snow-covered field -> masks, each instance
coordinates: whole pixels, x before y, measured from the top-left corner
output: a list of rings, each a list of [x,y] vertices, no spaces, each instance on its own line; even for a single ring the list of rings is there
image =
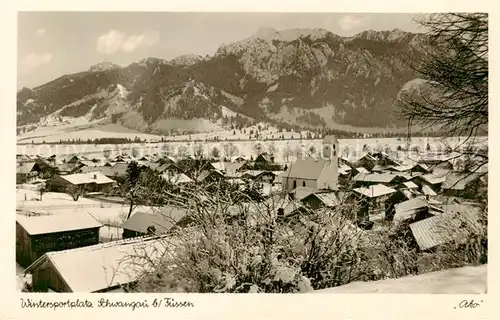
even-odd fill
[[[76,122],[71,124],[62,124],[47,126],[41,126],[32,131],[22,133],[17,136],[18,143],[43,143],[41,142],[52,143],[62,141],[82,139],[81,140],[105,138],[127,138],[132,139],[139,138],[142,140],[153,141],[157,141],[161,139],[161,137],[157,135],[147,134],[127,128],[117,124],[103,124],[95,123],[91,124],[84,122],[80,123]]]
[[[63,193],[59,193],[51,192],[43,194],[41,202],[39,193],[33,190],[26,188],[21,189],[16,189],[17,194],[16,205],[18,210],[28,212],[33,212],[39,214],[71,214],[77,212],[85,212],[90,214],[97,220],[104,224],[109,224],[119,226],[125,219],[129,209],[127,205],[112,203],[81,197],[77,201],[73,201],[70,195]],[[158,209],[145,206],[139,206],[134,209],[134,212],[153,212]],[[108,230],[110,231],[100,236],[109,237],[108,234],[115,234],[112,238],[116,238],[116,233],[122,233],[116,230]]]
[[[220,140],[248,140],[251,134],[255,138],[255,132],[259,131],[260,138],[276,139],[281,136],[285,139],[299,138],[301,133],[305,137],[308,131],[296,132],[282,132],[277,128],[261,123],[241,129],[229,130],[222,129],[215,125],[206,123],[203,119],[193,120],[164,120],[164,126],[169,127],[164,129],[173,129],[181,127],[185,127],[200,126],[197,131],[206,131],[208,132],[169,136],[164,136],[156,134],[148,134],[127,128],[119,124],[105,123],[100,121],[94,122],[73,119],[71,123],[62,123],[56,122],[46,125],[37,127],[35,130],[18,134],[17,139],[18,143],[52,143],[74,139],[79,139],[83,140],[105,138],[126,138],[133,139],[137,137],[148,142],[156,142],[164,139],[180,141],[190,140],[212,140],[216,138]],[[225,113],[231,116],[231,110],[227,109]],[[187,121],[191,124],[186,125]]]

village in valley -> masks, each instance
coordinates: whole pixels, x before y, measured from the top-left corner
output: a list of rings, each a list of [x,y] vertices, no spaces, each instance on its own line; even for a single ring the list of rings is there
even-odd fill
[[[488,13],[380,14],[321,13],[281,14],[250,13],[86,12],[49,12],[19,12],[17,119],[15,246],[17,291],[22,292],[91,293],[295,293],[325,292],[486,294],[488,255],[488,62]],[[52,52],[64,52],[65,60],[48,53],[36,57],[48,37]],[[86,33],[75,42],[75,33]],[[149,24],[159,30],[142,29]],[[36,25],[41,21],[53,29]]]
[[[219,197],[221,193],[233,192],[233,203],[227,202],[221,214],[233,222],[243,217],[245,223],[266,223],[259,215],[270,214],[274,222],[304,229],[302,215],[314,213],[324,215],[339,214],[346,211],[337,209],[347,204],[349,216],[335,218],[342,228],[349,226],[360,241],[397,225],[407,229],[413,249],[423,253],[434,252],[458,237],[466,242],[469,231],[460,229],[457,215],[465,218],[468,223],[477,223],[481,218],[482,204],[479,195],[487,190],[487,167],[481,164],[480,158],[465,157],[458,153],[423,152],[412,157],[405,151],[378,150],[361,152],[359,158],[351,160],[337,154],[342,147],[335,136],[325,136],[318,151],[312,148],[294,156],[295,160],[288,163],[277,163],[274,154],[261,149],[265,142],[259,142],[262,153],[249,156],[225,156],[223,151],[203,150],[203,143],[196,144],[192,154],[179,156],[167,151],[139,156],[126,153],[86,156],[82,154],[41,156],[17,155],[17,193],[16,258],[20,270],[18,274],[20,283],[36,291],[79,292],[94,292],[123,291],[126,286],[135,283],[144,270],[131,272],[128,265],[119,263],[145,243],[158,246],[165,237],[173,237],[179,228],[189,229],[193,222],[192,212],[199,203],[207,208],[215,204],[210,197]],[[224,193],[224,201],[229,201],[230,195]],[[120,275],[113,278],[113,271]]]

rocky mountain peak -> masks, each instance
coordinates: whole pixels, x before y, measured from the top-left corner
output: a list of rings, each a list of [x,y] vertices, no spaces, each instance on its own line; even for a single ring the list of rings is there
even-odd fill
[[[141,59],[138,62],[139,65],[146,66],[154,64],[167,64],[167,62],[166,60],[154,57],[149,57]]]
[[[108,70],[121,68],[120,66],[109,61],[104,61],[100,62],[91,66],[88,71],[91,72],[104,71]]]
[[[227,126],[223,115],[230,111],[242,116],[237,118],[241,127],[246,120],[267,121],[276,125],[286,125],[317,129],[344,126],[387,128],[395,125],[390,115],[399,91],[417,76],[407,63],[408,56],[419,60],[427,47],[424,36],[397,29],[382,31],[368,30],[349,38],[338,36],[324,29],[288,29],[260,28],[252,35],[239,41],[221,45],[213,56],[183,55],[169,61],[151,57],[145,58],[126,67],[110,72],[85,72],[59,78],[31,91],[22,89],[18,94],[18,125],[36,122],[41,118],[64,109],[64,114],[76,117],[91,113],[96,120],[111,115],[126,126],[142,123],[136,130],[147,128],[162,131],[180,123],[192,125],[198,119]],[[118,66],[107,61],[90,67],[90,71],[110,70]],[[418,82],[409,84],[405,88],[419,86]]]
[[[181,67],[185,67],[190,66],[196,63],[200,62],[204,59],[202,56],[193,54],[186,54],[176,57],[168,62],[170,63],[168,64],[175,66]]]

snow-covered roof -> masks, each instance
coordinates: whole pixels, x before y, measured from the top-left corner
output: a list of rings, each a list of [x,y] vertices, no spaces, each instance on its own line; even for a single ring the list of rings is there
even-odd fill
[[[364,187],[353,189],[353,191],[368,197],[373,198],[393,193],[397,192],[396,191],[396,190],[381,184],[377,184],[368,187]]]
[[[162,257],[168,247],[163,238],[142,238],[130,240],[117,241],[74,249],[46,253],[24,271],[29,274],[44,262],[49,260],[73,293],[91,293],[126,284],[136,281],[145,271],[149,271],[152,263]]]
[[[318,192],[319,190],[314,188],[306,187],[299,186],[292,190],[290,193],[294,195],[296,200],[301,200],[311,194]]]
[[[314,180],[318,179],[325,166],[327,165],[327,160],[318,160],[310,158],[311,159],[299,159],[289,166],[287,170],[280,177],[289,178],[293,178],[310,180]]]
[[[418,187],[414,182],[410,181],[405,181],[407,182],[403,182],[403,184],[406,188],[411,189],[419,188]]]
[[[418,163],[416,164],[407,164],[396,166],[389,166],[388,169],[400,172],[410,171],[416,167],[420,167],[426,171],[429,171],[429,169],[427,165],[423,164],[418,164]]]
[[[72,213],[70,214],[56,214],[35,216],[17,215],[16,220],[26,231],[30,235],[46,234],[67,231],[88,229],[101,227],[103,225],[92,217],[92,216],[87,213]]]
[[[446,178],[442,186],[443,189],[462,190],[464,190],[468,184],[477,180],[482,177],[485,173],[450,173]]]
[[[86,166],[91,167],[97,167],[98,165],[99,164],[90,160],[83,160],[81,161],[80,162],[80,163]]]
[[[366,168],[362,167],[359,167],[355,168],[358,172],[359,173],[369,174],[370,173]]]
[[[170,230],[173,226],[187,215],[187,210],[170,206],[167,206],[160,209],[162,211],[154,214],[142,212],[138,212],[132,215],[128,220],[123,223],[122,228],[134,231],[143,233],[147,233],[147,229],[152,226],[155,227],[155,234],[161,234]]]
[[[100,172],[97,171],[95,172],[82,173],[66,175],[61,175],[60,177],[74,185],[88,184],[92,183],[99,184],[105,184],[114,183],[114,180],[110,179]]]
[[[167,172],[163,174],[162,175],[163,178],[171,183],[175,183],[173,184],[180,183],[189,183],[194,181],[186,175],[186,174],[181,173],[179,174],[168,174]]]
[[[340,202],[335,192],[324,192],[326,193],[321,192],[322,193],[318,193],[312,194],[316,197],[326,206],[329,207],[333,207],[339,204]]]
[[[375,173],[363,174],[365,173],[359,173],[352,179],[355,181],[369,182],[388,183],[398,177],[397,175],[388,173],[381,174]]]
[[[459,212],[461,213],[448,211],[442,214],[438,215],[410,224],[410,228],[417,243],[422,251],[453,241],[462,242],[469,238],[470,229],[461,227],[463,221],[477,226],[479,217],[476,208],[471,207]]]
[[[427,185],[423,185],[422,188],[422,192],[424,195],[431,196],[436,196],[437,194],[431,187]]]
[[[424,208],[428,208],[429,205],[425,198],[426,197],[416,197],[400,203],[395,205],[395,214],[393,219],[396,221],[399,221],[411,218],[419,210]]]
[[[31,172],[36,163],[37,162],[32,161],[28,162],[20,162],[16,168],[16,173],[21,174],[27,174]]]
[[[420,177],[424,180],[430,184],[438,184],[442,183],[446,181],[446,176],[444,175],[427,174],[425,175],[418,176]]]

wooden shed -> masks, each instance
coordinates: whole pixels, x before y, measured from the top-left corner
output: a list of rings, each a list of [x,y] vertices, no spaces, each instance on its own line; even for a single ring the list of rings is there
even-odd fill
[[[151,270],[153,264],[157,262],[169,248],[166,242],[159,237],[144,238],[115,241],[86,247],[54,252],[49,252],[43,255],[27,268],[25,270],[25,274],[32,274],[33,290],[39,292],[52,291],[66,293],[116,292],[134,285],[144,272]]]
[[[87,213],[74,213],[69,214],[60,214],[33,216],[22,215],[18,214],[16,220],[16,260],[20,265],[24,267],[30,264],[41,256],[46,252],[63,250],[97,244],[99,241],[99,230],[102,225]]]

